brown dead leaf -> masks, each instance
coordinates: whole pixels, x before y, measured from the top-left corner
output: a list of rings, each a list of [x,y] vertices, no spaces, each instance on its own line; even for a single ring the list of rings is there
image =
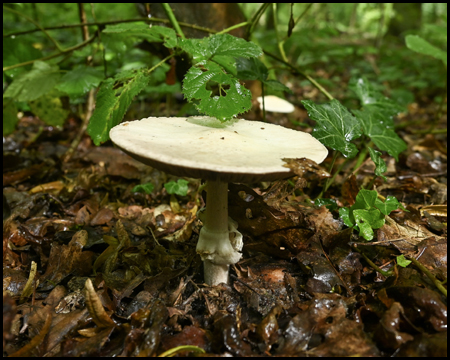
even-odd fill
[[[85,284],[85,288],[86,306],[93,320],[99,328],[112,327],[116,326],[115,322],[109,316],[104,309],[101,301],[94,289],[92,282],[88,277]]]
[[[342,191],[341,189],[342,196],[345,201],[347,201],[350,206],[354,205],[356,198],[357,195],[359,191],[359,188],[356,182],[356,178],[354,174],[352,174],[344,183],[342,186]]]
[[[79,230],[73,237],[68,245],[60,245],[53,242],[46,271],[40,278],[40,290],[48,290],[53,288],[67,276],[75,271],[76,272],[89,272],[91,268],[92,259],[92,253],[87,251],[83,252],[83,248],[86,244],[88,239],[88,233],[84,230]]]
[[[306,173],[312,173],[316,175],[322,179],[331,177],[331,175],[321,166],[312,160],[307,158],[289,159],[291,158],[283,158],[282,160],[286,163],[282,166],[288,168],[295,174],[300,177],[304,178]]]

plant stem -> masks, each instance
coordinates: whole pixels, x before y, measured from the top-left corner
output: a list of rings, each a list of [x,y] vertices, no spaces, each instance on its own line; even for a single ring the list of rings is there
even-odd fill
[[[29,22],[33,23],[37,28],[43,32],[56,47],[60,52],[62,52],[62,48],[61,47],[55,39],[38,23],[29,17],[20,12],[5,6],[3,6],[3,9],[16,14],[16,15],[21,16],[28,20]]]
[[[265,123],[266,119],[266,115],[265,104],[265,99],[264,84],[265,83],[261,82],[262,97],[263,113],[263,120]]]
[[[245,26],[249,24],[249,22],[244,22],[237,24],[225,29],[221,31],[216,33],[217,34],[222,34],[227,33],[235,29]]]
[[[248,27],[246,33],[246,38],[249,39],[255,28],[257,23],[258,23],[260,18],[265,11],[270,5],[270,3],[263,3],[253,16],[248,25]]]
[[[56,26],[42,28],[45,30],[50,30],[65,29],[77,27],[88,26],[103,26],[123,23],[136,22],[150,22],[159,23],[170,24],[170,20],[166,19],[154,18],[142,18],[138,18],[122,20],[118,20],[101,22],[95,22],[83,24],[72,24]],[[203,27],[182,22],[178,23],[182,27],[190,28],[208,33],[214,34],[218,32],[208,28]],[[3,38],[14,36],[18,36],[40,31],[40,29],[32,29],[30,30],[21,31],[5,34],[4,33]]]
[[[265,54],[284,64],[294,71],[294,74],[299,74],[306,78],[309,81],[321,92],[330,100],[334,99],[332,95],[327,92],[321,85],[310,76],[305,73],[296,67],[290,64],[289,62],[285,61],[276,55],[269,52],[265,50],[263,50],[264,54]]]
[[[410,257],[406,257],[411,261],[412,261],[415,266],[419,268],[422,272],[426,274],[426,275],[434,284],[445,297],[447,297],[447,289],[444,287],[442,282],[440,281],[426,268],[417,260],[413,257],[412,256]]]
[[[170,22],[179,36],[183,39],[185,39],[185,36],[169,4],[170,3],[161,3],[162,6]]]
[[[24,66],[32,64],[37,61],[43,61],[47,60],[66,54],[74,51],[85,46],[91,42],[96,38],[96,35],[93,35],[92,37],[85,41],[79,44],[64,50],[56,54],[51,55],[43,57],[39,59],[36,59],[17,64],[5,67],[3,67],[3,71],[5,71]]]

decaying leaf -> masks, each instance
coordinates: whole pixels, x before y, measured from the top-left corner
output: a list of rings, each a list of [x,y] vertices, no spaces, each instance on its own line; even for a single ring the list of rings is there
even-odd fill
[[[86,280],[85,288],[86,306],[93,320],[99,328],[112,327],[116,326],[115,322],[109,316],[104,309],[101,301],[96,292],[90,279]]]

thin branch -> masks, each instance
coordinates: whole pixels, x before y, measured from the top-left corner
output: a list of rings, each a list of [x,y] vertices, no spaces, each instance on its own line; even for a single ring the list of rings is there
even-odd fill
[[[172,25],[179,36],[183,39],[185,39],[185,36],[182,30],[181,29],[179,24],[169,4],[167,3],[161,3],[162,6],[166,14],[166,15],[170,21],[171,25]]]
[[[54,44],[59,51],[63,51],[61,47],[55,39],[43,28],[42,28],[40,24],[35,21],[31,18],[20,12],[5,6],[3,6],[3,9],[13,13],[19,16],[21,16],[23,17],[28,21],[32,23],[48,37],[50,41]]]
[[[26,66],[32,64],[37,61],[43,61],[51,59],[71,52],[76,50],[85,46],[91,42],[96,38],[96,35],[93,35],[92,37],[85,41],[79,44],[69,48],[61,51],[55,54],[32,60],[17,64],[5,67],[3,67],[3,71],[5,71],[20,67]]]
[[[321,85],[310,76],[305,73],[296,67],[285,61],[276,55],[269,52],[265,50],[263,50],[264,54],[271,57],[280,62],[284,64],[294,71],[294,72],[303,76],[309,81],[321,92],[330,100],[334,99],[332,95],[327,92]]]
[[[44,30],[52,30],[74,28],[86,26],[103,26],[123,23],[136,22],[162,23],[166,24],[170,24],[170,20],[166,19],[156,18],[148,18],[145,17],[141,18],[136,18],[123,20],[119,20],[100,22],[95,22],[83,24],[73,24],[63,25],[48,27],[40,29],[39,28],[5,34],[2,36],[5,37],[18,36]],[[182,22],[178,22],[180,26],[197,30],[213,34],[217,33],[218,31],[207,28],[195,25]]]

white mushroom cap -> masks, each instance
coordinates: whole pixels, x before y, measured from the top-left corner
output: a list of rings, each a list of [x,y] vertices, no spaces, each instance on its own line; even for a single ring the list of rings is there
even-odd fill
[[[291,176],[290,169],[284,166],[283,158],[307,158],[321,164],[329,152],[319,141],[307,133],[290,129],[277,125],[239,119],[223,123],[211,117],[175,117],[171,118],[151,117],[136,121],[122,123],[110,130],[110,138],[116,145],[131,156],[144,163],[174,175],[212,180],[220,180],[226,182],[241,182],[248,183],[262,181],[270,181]]]
[[[270,112],[287,113],[292,113],[295,109],[294,105],[287,101],[283,99],[273,95],[269,95],[264,97],[264,102],[265,110]],[[262,108],[262,97],[258,97],[257,99],[261,106]]]

